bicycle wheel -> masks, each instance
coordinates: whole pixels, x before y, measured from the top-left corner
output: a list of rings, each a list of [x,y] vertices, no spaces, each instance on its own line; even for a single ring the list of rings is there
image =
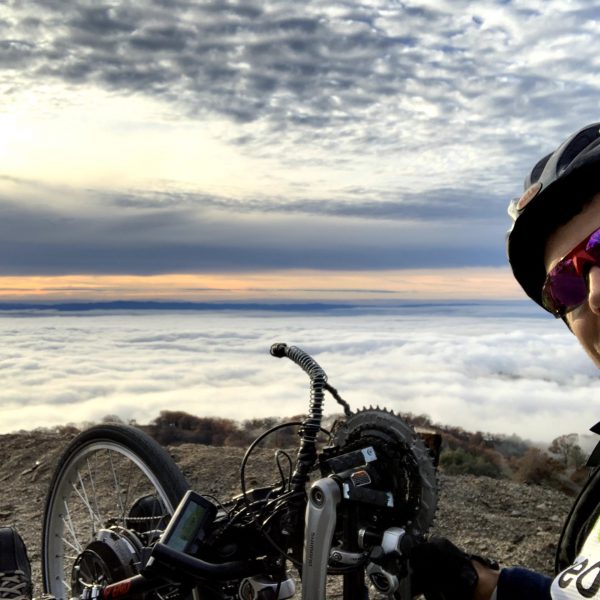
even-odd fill
[[[65,600],[78,595],[85,584],[114,582],[135,574],[135,564],[139,566],[141,548],[156,539],[189,486],[173,459],[158,443],[138,429],[120,424],[105,424],[90,428],[79,435],[72,441],[61,458],[52,478],[46,500],[42,537],[42,573],[45,592],[53,595],[58,600]]]

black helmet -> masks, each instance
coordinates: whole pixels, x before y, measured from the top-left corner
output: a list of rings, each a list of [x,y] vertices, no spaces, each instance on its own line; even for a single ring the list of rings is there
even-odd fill
[[[545,244],[549,235],[561,225],[569,221],[600,189],[600,121],[587,126],[571,136],[552,153],[541,159],[534,167],[524,182],[524,193],[520,198],[512,201],[507,210],[514,221],[507,237],[507,247],[508,257],[515,277],[528,295],[542,306],[541,292],[546,275],[544,260]]]

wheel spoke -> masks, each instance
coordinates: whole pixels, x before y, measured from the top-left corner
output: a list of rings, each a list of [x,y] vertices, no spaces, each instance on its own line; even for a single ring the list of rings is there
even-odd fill
[[[114,481],[115,485],[115,490],[116,498],[119,509],[119,515],[121,518],[121,522],[124,523],[125,515],[125,511],[123,502],[121,496],[121,489],[120,484],[113,461],[113,454],[109,451],[109,460]]]
[[[131,488],[131,481],[132,477],[133,465],[130,461],[127,464],[127,484],[125,490],[125,494],[124,505],[129,507],[129,499]],[[126,524],[125,521],[126,516],[123,512],[122,517],[122,521],[121,523],[124,528]]]
[[[73,556],[76,558],[81,551],[82,550],[81,546],[72,544],[69,540],[63,537],[63,542],[77,553]],[[68,555],[63,555],[64,557],[68,557]]]
[[[95,477],[92,470],[89,458],[87,456],[86,461],[90,483],[92,491],[92,497],[94,501],[94,511],[97,516],[99,524],[103,524],[104,520],[98,506],[98,497],[96,492]]]
[[[74,549],[78,552],[81,552],[83,549],[78,539],[67,501],[64,501],[64,509],[66,514],[66,518],[63,518],[63,521],[66,526],[68,532],[70,533],[73,540],[73,544],[68,544]],[[62,539],[66,542],[67,540],[64,538]]]
[[[95,533],[96,529],[96,521],[102,527],[102,521],[94,511],[89,500],[85,486],[82,478],[80,472],[78,475],[80,485],[79,489],[75,484],[73,487],[75,494],[82,500],[83,506],[87,509],[89,514],[92,527],[92,532]]]

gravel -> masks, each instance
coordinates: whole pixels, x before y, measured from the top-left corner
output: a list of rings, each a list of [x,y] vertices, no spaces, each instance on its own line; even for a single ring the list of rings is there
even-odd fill
[[[438,510],[433,532],[450,538],[454,543],[470,552],[497,559],[501,564],[523,566],[549,574],[553,572],[553,558],[562,524],[573,499],[555,490],[481,477],[439,475],[440,493]],[[35,595],[41,595],[40,554],[40,538],[45,498],[50,477],[61,453],[71,439],[71,435],[42,432],[27,432],[0,436],[0,461],[3,466],[3,474],[0,478],[0,525],[15,525],[27,544],[34,575]],[[186,444],[169,449],[193,489],[225,499],[239,492],[239,466],[244,450],[237,448],[224,448]],[[249,464],[248,481],[251,486],[264,472],[273,472],[274,464],[272,452],[266,452]]]

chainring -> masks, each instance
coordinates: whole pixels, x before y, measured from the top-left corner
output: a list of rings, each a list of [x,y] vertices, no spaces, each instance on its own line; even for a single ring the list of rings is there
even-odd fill
[[[437,476],[432,455],[422,440],[415,432],[412,427],[392,412],[384,409],[370,407],[358,410],[336,425],[333,432],[333,442],[341,454],[371,445],[374,447],[382,466],[380,483],[391,489],[394,499],[394,514],[390,516],[395,526],[403,526],[407,532],[416,535],[423,535],[429,530],[433,523],[437,506]]]

